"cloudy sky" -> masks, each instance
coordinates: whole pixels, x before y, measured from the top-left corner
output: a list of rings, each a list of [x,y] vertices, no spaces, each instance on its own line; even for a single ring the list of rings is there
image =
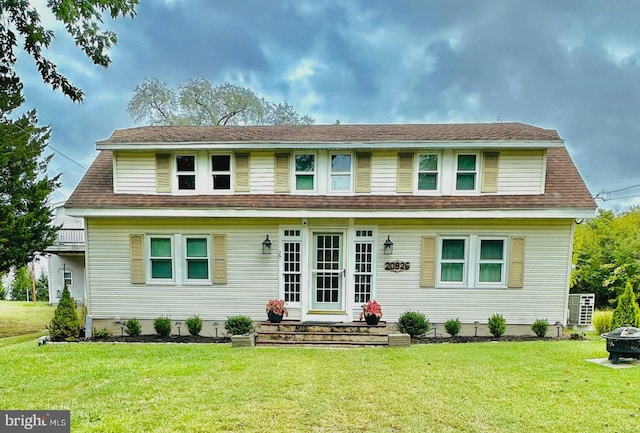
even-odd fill
[[[108,137],[114,129],[136,126],[126,109],[134,88],[146,78],[156,78],[176,88],[194,77],[246,86],[272,102],[287,102],[320,124],[327,123],[434,123],[516,121],[558,130],[593,195],[610,190],[610,200],[598,202],[603,207],[622,208],[639,201],[640,187],[640,143],[640,2],[629,0],[606,1],[557,1],[297,0],[143,0],[134,19],[121,19],[107,24],[118,33],[119,43],[112,51],[112,66],[106,70],[92,65],[59,27],[49,55],[59,64],[60,70],[85,91],[85,103],[75,104],[40,82],[30,58],[20,57],[18,70],[25,79],[26,108],[38,108],[40,123],[52,125],[51,147],[57,151],[50,169],[52,173],[62,172],[63,189],[56,193],[55,200],[67,198],[95,156],[95,141]]]

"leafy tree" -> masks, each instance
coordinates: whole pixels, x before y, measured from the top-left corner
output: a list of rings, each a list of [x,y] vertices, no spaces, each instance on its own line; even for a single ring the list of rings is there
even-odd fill
[[[31,296],[32,286],[32,280],[31,273],[27,266],[22,266],[16,270],[14,278],[12,283],[10,287],[10,291],[11,299],[15,301],[25,301]]]
[[[13,267],[20,268],[34,259],[36,252],[41,251],[52,244],[58,229],[50,224],[50,210],[47,204],[48,198],[52,191],[59,186],[58,176],[51,178],[45,173],[52,155],[41,157],[50,135],[49,127],[36,127],[37,119],[34,110],[15,120],[0,119],[0,271],[7,271]]]
[[[177,89],[172,89],[168,84],[155,79],[146,79],[136,87],[128,106],[128,111],[135,121],[148,121],[153,124],[168,125],[220,126],[231,125],[271,125],[294,124],[311,124],[315,122],[308,116],[300,116],[290,104],[284,103],[274,104],[260,97],[251,89],[231,84],[227,82],[216,85],[205,79],[191,80]]]
[[[32,57],[44,82],[51,85],[53,89],[59,89],[72,100],[78,102],[83,100],[83,92],[58,71],[57,65],[46,57],[46,52],[55,38],[55,32],[45,27],[41,21],[38,9],[30,0],[0,0],[0,87],[5,93],[0,92],[0,110],[7,112],[19,106],[22,101],[22,83],[15,69],[19,40],[22,44],[22,50]],[[127,16],[134,17],[138,0],[48,0],[45,5],[53,14],[56,20],[63,24],[66,31],[74,40],[76,44],[94,64],[107,68],[111,61],[107,51],[117,43],[117,36],[114,32],[102,29],[103,15],[108,15],[113,19]]]
[[[627,326],[640,327],[640,308],[637,303],[636,296],[633,290],[631,283],[627,283],[624,292],[619,295],[617,305],[613,312],[612,326],[614,329],[620,327]]]
[[[49,297],[49,286],[48,275],[44,272],[42,272],[36,281],[36,285],[37,299],[41,301],[48,301]]]
[[[1,272],[0,273],[0,300],[5,300],[7,296],[7,291],[5,287],[3,282],[4,276],[5,273]]]
[[[614,305],[617,297],[624,289],[628,281],[637,288],[640,284],[640,208],[636,207],[626,212],[618,214],[608,210],[602,210],[597,217],[590,221],[578,225],[575,232],[574,241],[573,258],[574,270],[572,274],[571,289],[572,293],[596,293],[596,307],[605,308]]]
[[[67,287],[65,286],[62,293],[62,296],[55,310],[53,319],[51,321],[48,327],[51,340],[56,341],[74,340],[78,335],[80,326],[74,302]]]

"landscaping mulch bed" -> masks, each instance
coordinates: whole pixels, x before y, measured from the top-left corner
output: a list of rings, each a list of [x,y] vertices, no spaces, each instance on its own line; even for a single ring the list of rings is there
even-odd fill
[[[569,339],[570,337],[565,335],[561,335],[560,338],[556,337],[549,337],[525,336],[505,335],[498,338],[491,336],[457,336],[453,337],[445,336],[437,336],[439,337],[429,336],[418,337],[412,339],[412,344],[427,344],[450,343],[467,343],[488,342],[529,341],[545,341]],[[570,338],[574,340],[579,338]]]
[[[129,336],[120,336],[98,337],[89,339],[88,341],[99,342],[115,342],[138,343],[209,343],[213,344],[218,343],[227,343],[231,341],[229,337],[213,337],[185,335],[181,336],[173,335],[165,337],[161,337],[152,333],[151,335]]]

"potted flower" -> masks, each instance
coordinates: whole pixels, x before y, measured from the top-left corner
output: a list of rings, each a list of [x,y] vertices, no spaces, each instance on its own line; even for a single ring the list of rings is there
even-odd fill
[[[270,299],[266,305],[266,310],[269,321],[273,323],[278,323],[282,321],[283,316],[288,316],[288,311],[285,305],[285,301],[282,299]]]
[[[374,300],[370,300],[362,305],[362,311],[359,317],[360,321],[364,317],[368,325],[377,325],[383,315],[380,304]]]

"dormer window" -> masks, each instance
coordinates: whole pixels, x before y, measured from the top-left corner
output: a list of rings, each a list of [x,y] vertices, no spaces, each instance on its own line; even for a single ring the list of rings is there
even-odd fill
[[[418,191],[437,191],[439,187],[438,171],[439,169],[438,158],[438,154],[421,154],[418,158]]]
[[[315,191],[315,155],[311,154],[295,154],[295,191]]]
[[[211,155],[211,165],[213,186],[213,190],[231,190],[231,155]]]
[[[347,192],[351,191],[352,167],[352,156],[349,154],[331,154],[331,161],[330,184],[330,190],[333,192]]]
[[[195,159],[195,155],[178,155],[176,158],[176,172],[179,190],[192,191],[196,189],[196,182]]]
[[[473,154],[457,154],[456,177],[456,191],[472,191],[476,190],[477,170],[477,155]]]

